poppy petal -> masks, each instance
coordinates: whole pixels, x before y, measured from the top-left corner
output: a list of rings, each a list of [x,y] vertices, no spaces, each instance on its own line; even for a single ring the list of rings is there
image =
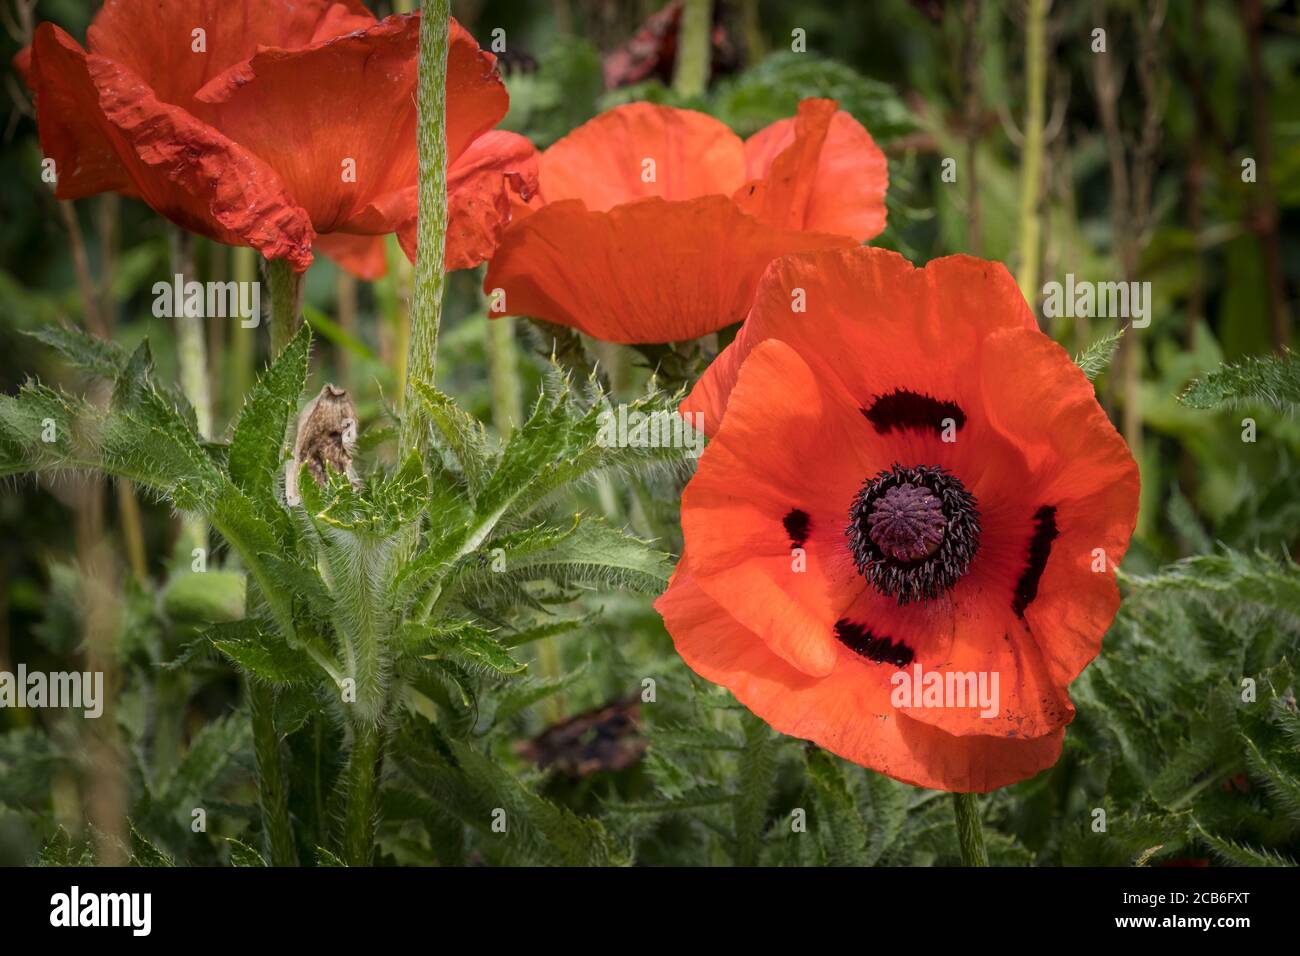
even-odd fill
[[[745,142],[747,183],[734,196],[743,209],[776,226],[851,236],[861,242],[880,234],[886,224],[887,159],[865,128],[847,112],[837,110],[835,100],[807,99],[800,103],[796,117],[777,121]]]
[[[1024,780],[1051,766],[1060,758],[1064,729],[1034,740],[991,736],[953,736],[896,711],[890,702],[889,685],[880,681],[877,667],[844,650],[828,677],[813,678],[791,666],[731,616],[698,585],[685,557],[666,592],[655,602],[679,654],[692,669],[706,679],[729,688],[738,700],[779,732],[806,739],[846,759],[913,785],[962,792],[986,792]]]
[[[1054,532],[1042,567],[1029,569],[1037,573],[1032,596],[1022,593],[1018,602],[1027,629],[1043,649],[1053,680],[1066,685],[1099,653],[1102,638],[1120,603],[1113,572],[1125,555],[1137,518],[1140,487],[1139,471],[1128,447],[1096,401],[1093,386],[1058,344],[1037,332],[1005,331],[990,338],[980,371],[987,390],[986,415],[994,427],[1019,440],[1031,468],[1031,483],[1020,493],[1026,513],[1052,507],[1051,524]],[[1034,532],[1034,522],[1026,520],[1023,536],[1025,553]]]
[[[745,361],[723,426],[705,449],[696,474],[682,495],[681,518],[684,538],[698,584],[743,625],[760,636],[782,658],[808,675],[825,676],[839,655],[833,625],[865,583],[856,570],[843,535],[851,501],[859,488],[875,435],[834,380],[819,381],[793,348],[773,339],[758,346]],[[791,511],[803,515],[798,543],[804,554],[792,552]]]
[[[543,151],[540,162],[541,192],[547,203],[578,198],[591,210],[603,212],[621,204],[650,197],[672,200],[688,200],[710,195],[730,195],[744,183],[744,147],[742,141],[721,121],[700,112],[641,102],[619,106],[600,114]]]
[[[1004,328],[1037,329],[1037,322],[1010,274],[1001,264],[964,256],[941,257],[918,269],[898,253],[878,248],[860,247],[826,254],[792,255],[774,263],[759,283],[748,318],[735,339],[708,368],[681,407],[684,412],[702,412],[706,435],[718,427],[741,363],[758,342],[775,337],[793,346],[812,366],[837,376],[850,394],[864,404],[902,387],[919,395],[935,390],[939,383],[970,382],[970,358],[987,335]]]
[[[411,14],[388,19],[369,29],[296,50],[265,47],[200,90],[196,98],[212,106],[215,126],[270,164],[309,211],[318,233],[338,230],[374,198],[413,185],[417,177],[415,81],[420,18]]]
[[[259,47],[297,48],[332,35],[344,33],[375,22],[360,0],[299,0],[293,3],[263,3],[253,13],[248,3],[199,0],[105,0],[88,29],[87,45],[90,52],[119,62],[148,82],[162,102],[191,108],[194,92],[228,68],[254,55]]]
[[[553,202],[507,229],[490,264],[484,288],[505,290],[505,314],[525,315],[573,327],[602,340],[621,343],[650,343],[688,340],[741,320],[748,310],[760,275],[773,259],[792,252],[850,246],[849,238],[774,229],[741,212],[732,201],[719,195],[681,202],[647,199],[601,212],[588,210],[580,200]]]
[[[354,220],[370,205],[380,209],[392,204],[381,197],[398,196],[415,185],[418,173],[416,84],[419,35],[419,14],[393,16],[364,30],[295,50],[265,48],[200,89],[196,98],[213,106],[216,125],[271,164],[310,211],[317,231],[361,231]],[[449,162],[455,163],[472,141],[504,116],[508,98],[490,59],[464,29],[451,20],[451,45],[448,70],[447,133]],[[369,226],[364,231],[396,231],[404,218]]]
[[[37,110],[39,139],[44,156],[55,161],[56,195],[61,199],[76,199],[107,191],[130,190],[131,181],[99,106],[98,94],[87,69],[85,52],[73,38],[52,23],[40,23],[36,29],[31,50],[28,83],[33,92]]]
[[[448,172],[448,222],[445,258],[447,272],[474,267],[490,258],[498,246],[503,232],[510,222],[515,202],[535,196],[538,186],[537,150],[527,138],[511,132],[495,130],[480,136],[452,165]],[[403,236],[404,246],[409,239],[412,258],[414,254],[414,226],[412,222]]]
[[[506,226],[524,198],[534,196],[537,188],[536,149],[524,136],[504,131],[490,131],[477,139],[452,165],[448,172],[448,221],[444,267],[449,271],[475,267],[492,255]],[[418,213],[418,185],[377,198],[342,227],[351,232],[377,234],[397,231],[403,251],[413,263],[416,254]]]
[[[334,233],[318,236],[315,242],[315,251],[326,256],[340,268],[361,280],[372,281],[380,279],[387,273],[387,241],[384,235],[356,235],[340,232]]]
[[[125,66],[92,54],[84,63],[99,94],[98,107],[120,146],[119,153],[136,193],[158,212],[187,229],[225,243],[254,246],[267,259],[285,259],[299,272],[311,265],[311,247],[315,237],[307,212],[294,203],[274,170],[257,157],[179,107],[160,102],[148,85]]]

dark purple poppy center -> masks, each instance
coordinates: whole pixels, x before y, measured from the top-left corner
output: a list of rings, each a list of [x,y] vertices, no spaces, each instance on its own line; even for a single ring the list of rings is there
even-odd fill
[[[846,533],[859,572],[883,594],[895,597],[900,605],[935,599],[950,588],[967,572],[979,547],[980,527],[976,501],[957,477],[939,466],[895,466],[866,481],[850,507],[850,521]]]
[[[942,542],[947,523],[940,499],[923,485],[904,484],[890,488],[875,500],[867,517],[870,538],[886,557],[903,562],[920,561],[935,554]]]

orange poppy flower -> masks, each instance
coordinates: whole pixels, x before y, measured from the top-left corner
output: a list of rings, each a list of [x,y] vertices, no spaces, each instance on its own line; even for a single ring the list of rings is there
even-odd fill
[[[107,0],[90,25],[86,49],[54,24],[39,24],[30,52],[18,60],[35,97],[42,150],[55,162],[58,197],[70,200],[110,190],[140,198],[168,219],[195,233],[232,245],[250,245],[268,259],[285,259],[299,272],[307,269],[319,237],[340,237],[320,244],[371,275],[382,260],[381,236],[396,231],[415,232],[417,170],[415,89],[418,54],[419,14],[377,20],[356,0],[231,0],[218,4],[187,0]],[[448,72],[447,131],[451,209],[446,263],[452,269],[478,263],[508,216],[510,187],[530,193],[535,177],[533,150],[524,138],[489,130],[506,114],[508,98],[492,57],[452,20]]]
[[[515,216],[490,263],[484,290],[504,293],[498,314],[525,315],[573,327],[602,340],[624,343],[659,343],[693,338],[743,320],[762,271],[773,259],[789,253],[855,246],[882,231],[885,223],[886,160],[866,130],[832,100],[804,100],[796,117],[778,122],[744,142],[719,121],[701,113],[646,103],[622,105],[589,121],[541,153],[536,211]]]
[[[700,675],[730,688],[739,700],[776,728],[908,783],[947,790],[982,792],[1017,782],[1055,763],[1074,710],[1066,688],[1096,654],[1120,601],[1112,570],[1123,557],[1136,521],[1140,477],[1130,453],[1096,401],[1092,386],[1061,348],[1041,332],[1009,273],[999,264],[957,255],[916,269],[892,251],[865,248],[785,257],[766,272],[745,325],[694,388],[682,411],[701,414],[711,439],[681,500],[685,553],[658,608],[682,658]]]

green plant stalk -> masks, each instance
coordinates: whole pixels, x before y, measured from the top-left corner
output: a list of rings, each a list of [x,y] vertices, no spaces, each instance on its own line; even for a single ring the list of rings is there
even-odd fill
[[[409,344],[401,388],[404,408],[399,439],[399,461],[412,450],[427,454],[430,428],[427,412],[415,389],[415,382],[431,384],[435,381],[437,345],[445,286],[444,262],[447,219],[446,84],[449,41],[449,0],[429,0],[422,8],[417,89],[417,142],[419,161],[417,251],[413,283]],[[383,703],[361,698],[362,683],[358,675],[357,718],[352,721],[353,744],[345,770],[346,802],[342,854],[349,865],[369,865],[373,857],[378,770],[383,760],[383,728],[369,716],[375,706],[382,710]],[[398,556],[412,553],[419,530],[397,543]]]
[[[423,5],[420,32],[420,49],[417,90],[419,181],[417,248],[412,299],[411,328],[403,388],[404,397],[399,460],[413,448],[426,453],[429,439],[428,416],[413,389],[416,380],[431,384],[435,381],[437,346],[445,284],[444,260],[447,217],[446,139],[445,135],[449,0],[431,0]]]
[[[522,419],[521,388],[518,371],[518,352],[515,337],[515,321],[513,317],[488,318],[485,341],[491,397],[493,423],[503,441],[507,439],[515,427]]]
[[[286,776],[280,753],[280,743],[274,720],[274,692],[270,687],[250,678],[246,680],[246,689],[251,713],[262,820],[272,866],[293,866],[298,863],[290,819]]]
[[[264,260],[265,275],[270,297],[270,340],[272,357],[277,356],[293,337],[301,322],[301,305],[305,274],[295,272],[286,260]]]
[[[983,836],[979,812],[978,795],[971,793],[953,793],[957,831],[962,865],[973,867],[987,867],[989,863]]]
[[[232,418],[237,414],[252,383],[255,360],[257,335],[256,329],[244,328],[242,322],[233,322],[231,326],[231,340],[229,344],[229,360],[227,364],[225,405]],[[232,279],[241,284],[257,281],[256,251],[249,247],[233,247],[232,252]]]
[[[343,859],[350,866],[369,866],[373,860],[379,763],[382,758],[382,731],[380,727],[367,721],[355,721],[353,725],[353,742],[345,770],[346,802],[343,841]]]
[[[203,317],[182,315],[174,317],[179,380],[182,391],[194,410],[199,434],[204,439],[212,437],[212,405]],[[196,272],[192,250],[192,241],[189,235],[177,229],[171,235],[172,272],[194,279]],[[185,516],[182,523],[181,552],[183,557],[188,558],[192,549],[201,548],[206,552],[209,545],[207,524],[200,516]]]
[[[684,97],[702,96],[707,89],[711,65],[711,38],[712,0],[685,0],[679,33],[677,58],[674,69],[673,88],[678,95]]]
[[[1039,202],[1043,172],[1045,121],[1046,54],[1045,43],[1046,19],[1046,0],[1029,0],[1026,18],[1026,80],[1027,106],[1022,155],[1018,218],[1019,286],[1026,300],[1034,307],[1038,295],[1040,260],[1040,237]]]
[[[354,543],[340,551],[347,566],[338,569],[340,577],[349,581],[348,612],[340,614],[338,622],[346,656],[345,665],[348,674],[355,682],[355,702],[350,707],[358,722],[373,723],[382,719],[386,692],[385,679],[389,664],[386,646],[390,635],[381,626],[382,584],[390,578],[386,573],[375,573],[375,569],[395,569],[394,546],[390,541],[376,541],[358,536]]]

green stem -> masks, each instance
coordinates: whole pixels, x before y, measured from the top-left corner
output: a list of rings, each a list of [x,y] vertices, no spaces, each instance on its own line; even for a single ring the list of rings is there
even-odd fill
[[[518,371],[518,353],[515,337],[515,320],[507,315],[487,320],[486,339],[487,362],[491,394],[493,424],[503,441],[508,438],[512,430],[522,419],[521,389]]]
[[[711,63],[711,38],[712,0],[685,0],[678,40],[678,52],[674,70],[673,89],[680,97],[701,97],[706,91],[710,75]]]
[[[227,365],[225,405],[232,417],[237,414],[252,383],[256,351],[257,332],[255,328],[245,328],[242,320],[230,323],[229,361]],[[250,247],[233,247],[232,252],[232,278],[243,287],[257,280],[257,253]]]
[[[970,793],[953,793],[954,805],[962,865],[969,866],[987,867],[989,863],[982,832],[977,795]]]
[[[353,723],[353,743],[345,770],[346,802],[344,822],[343,859],[350,866],[370,866],[373,860],[379,763],[382,758],[382,730],[375,724],[362,720]]]
[[[269,289],[271,307],[270,328],[271,356],[276,357],[293,337],[300,325],[304,274],[295,272],[286,260],[265,260],[264,264],[266,281]]]
[[[252,720],[262,820],[273,866],[297,866],[297,857],[290,819],[286,776],[280,752],[280,742],[274,721],[274,696],[272,688],[249,679],[246,686]]]
[[[1019,284],[1022,293],[1032,307],[1037,301],[1040,263],[1040,235],[1039,204],[1044,152],[1046,64],[1045,34],[1046,26],[1046,0],[1029,0],[1026,18],[1026,80],[1027,106],[1022,157],[1018,221],[1018,248],[1020,260]]]
[[[203,318],[181,314],[174,317],[179,378],[182,391],[194,410],[199,433],[204,439],[212,436],[212,409]],[[184,275],[185,282],[197,278],[190,235],[176,228],[171,235],[172,273]],[[208,547],[208,528],[203,519],[196,516],[186,516],[182,524],[181,556],[188,561],[192,549],[201,548],[206,552]]]
[[[402,456],[410,449],[427,450],[429,423],[412,385],[418,380],[432,385],[435,379],[437,342],[445,283],[444,258],[447,219],[446,138],[445,133],[449,0],[428,0],[422,8],[417,93],[419,173],[417,248],[413,288],[411,326],[404,389],[404,410],[400,439]]]

